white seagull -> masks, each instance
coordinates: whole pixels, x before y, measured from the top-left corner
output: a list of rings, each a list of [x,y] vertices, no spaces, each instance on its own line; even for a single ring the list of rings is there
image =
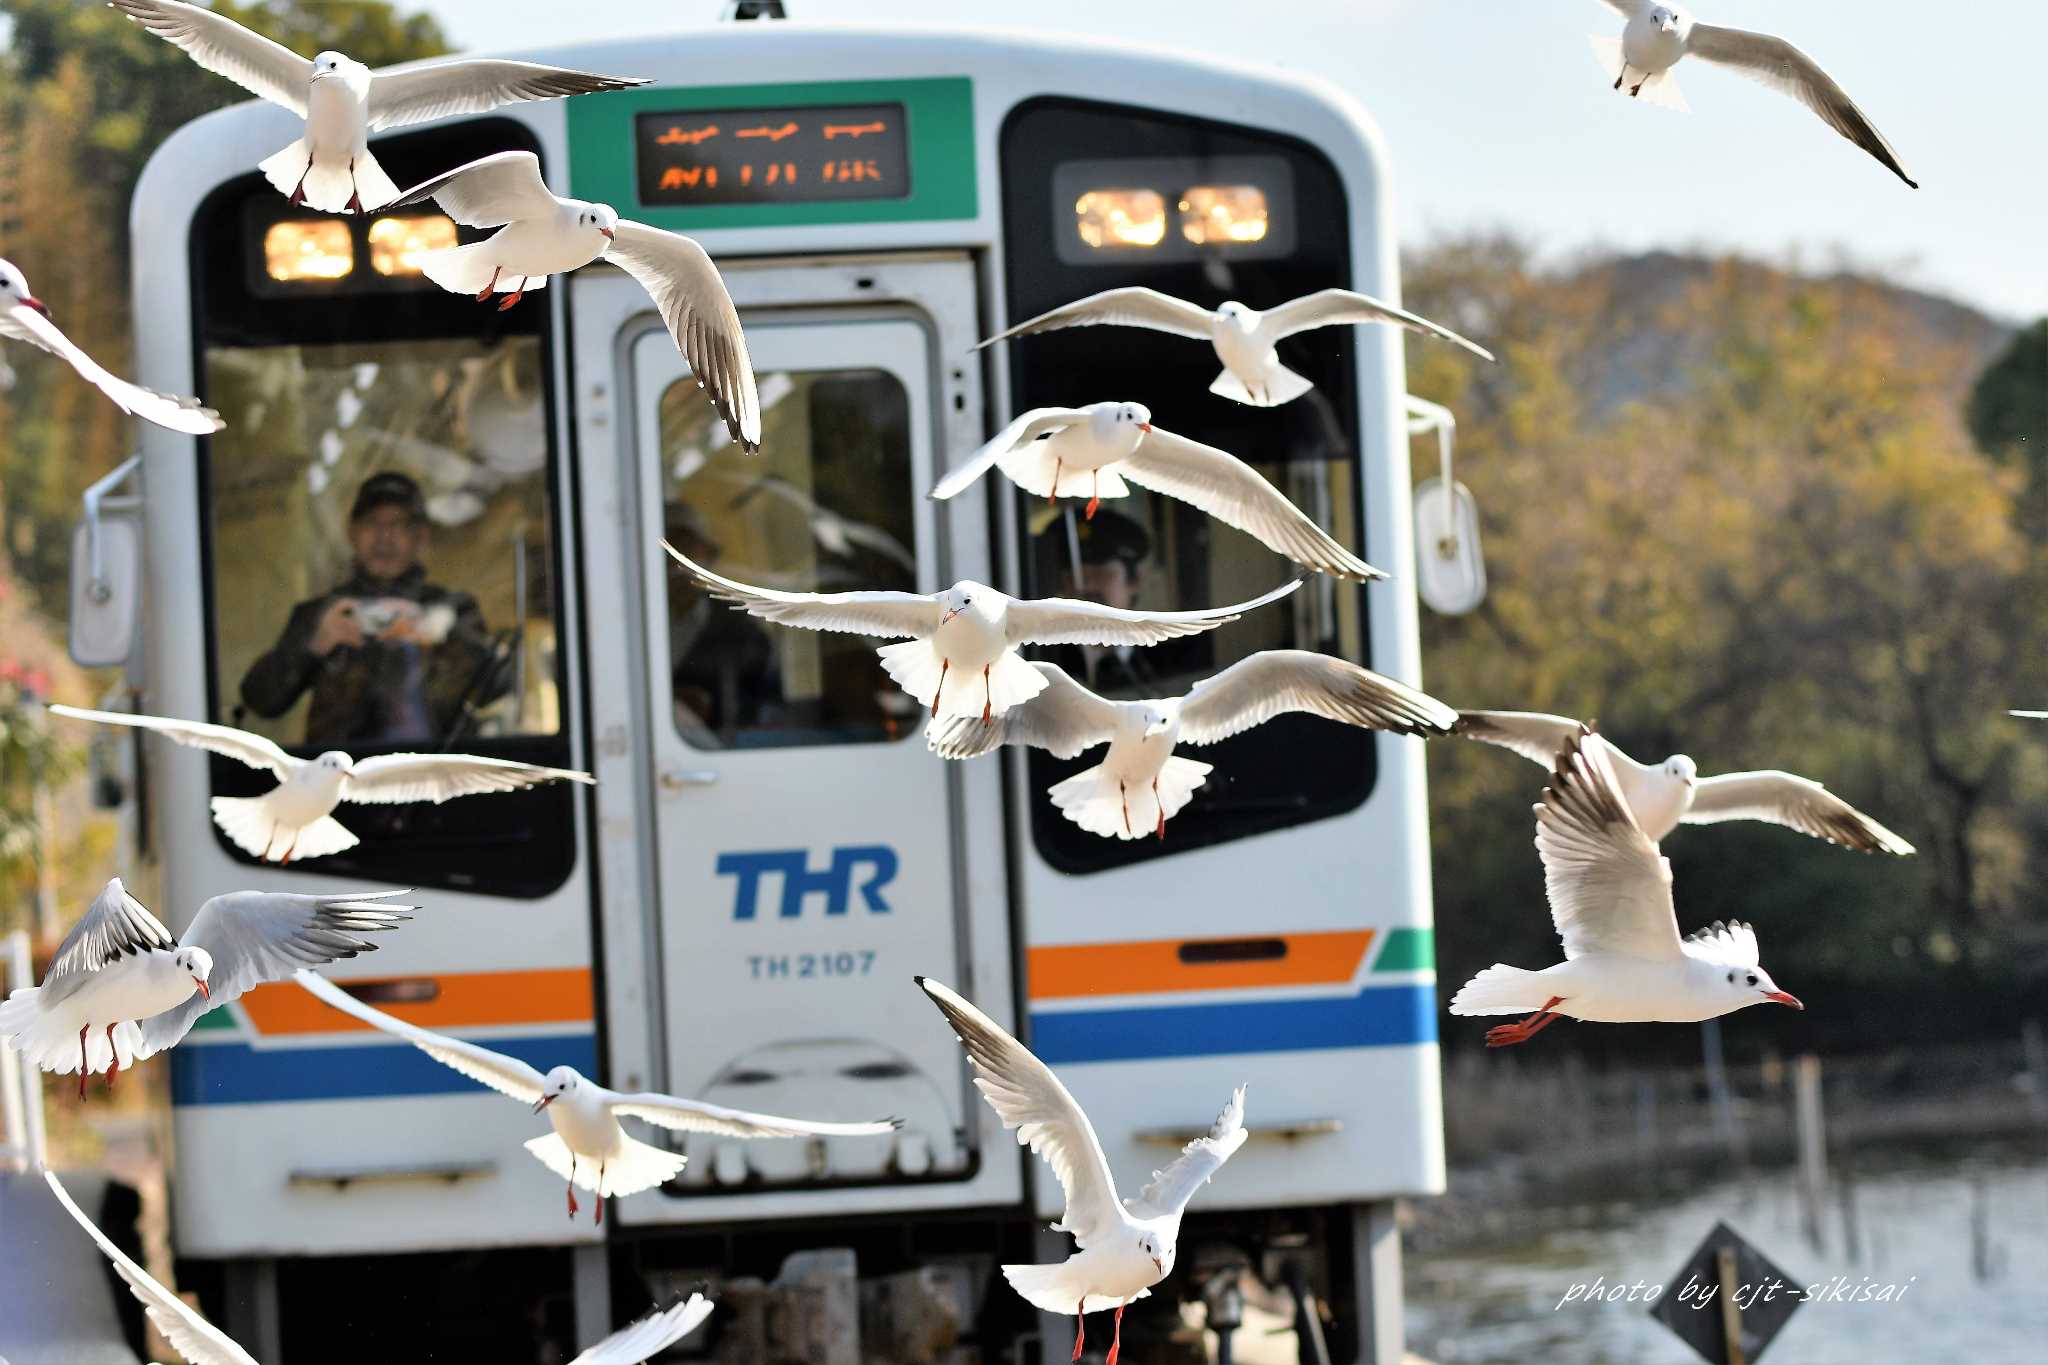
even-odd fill
[[[1037,746],[1066,759],[1107,741],[1104,761],[1049,788],[1053,803],[1069,820],[1094,834],[1128,840],[1155,833],[1163,839],[1167,819],[1179,813],[1206,779],[1212,765],[1175,756],[1177,744],[1213,744],[1286,712],[1307,713],[1368,729],[1423,736],[1450,734],[1458,713],[1429,696],[1345,660],[1299,649],[1257,652],[1194,686],[1185,697],[1113,701],[1099,696],[1048,661],[1031,664],[1047,682],[1045,688],[989,725],[958,717],[934,724],[927,734],[930,750],[947,759],[969,759],[1006,744]]]
[[[1700,778],[1693,758],[1678,753],[1655,765],[1640,764],[1577,720],[1547,714],[1507,711],[1461,710],[1455,733],[1509,749],[1549,768],[1557,754],[1586,734],[1589,746],[1606,751],[1637,823],[1653,842],[1660,842],[1680,824],[1708,824],[1743,819],[1774,823],[1858,851],[1913,855],[1915,847],[1812,780],[1778,770],[1747,771]]]
[[[1858,145],[1914,189],[1919,187],[1903,168],[1895,151],[1847,94],[1811,57],[1786,40],[1766,34],[1699,23],[1683,8],[1656,0],[1603,0],[1627,20],[1620,39],[1595,34],[1591,41],[1604,67],[1615,76],[1614,89],[1628,85],[1630,95],[1682,110],[1687,107],[1670,73],[1678,61],[1689,56],[1725,67],[1800,101],[1843,137]]]
[[[1078,1317],[1073,1360],[1082,1358],[1085,1313],[1114,1307],[1117,1325],[1106,1365],[1118,1361],[1122,1309],[1172,1273],[1183,1212],[1193,1196],[1247,1139],[1243,1118],[1245,1088],[1238,1087],[1206,1136],[1193,1141],[1133,1199],[1120,1200],[1105,1155],[1085,1113],[1050,1069],[990,1018],[946,986],[919,975],[914,980],[940,1010],[967,1051],[975,1083],[1002,1123],[1050,1165],[1065,1194],[1067,1208],[1052,1228],[1072,1235],[1078,1251],[1058,1264],[1007,1264],[1001,1270],[1013,1289],[1040,1310]]]
[[[1020,415],[970,458],[939,481],[930,496],[950,500],[995,467],[1026,492],[1055,501],[1058,496],[1087,496],[1086,516],[1092,518],[1101,499],[1127,496],[1126,481],[1187,503],[1248,535],[1295,562],[1340,578],[1365,581],[1389,576],[1349,552],[1252,467],[1230,454],[1155,426],[1148,408],[1138,403],[1101,402],[1078,408],[1037,408]]]
[[[1563,944],[1566,961],[1538,972],[1496,963],[1469,980],[1449,1004],[1452,1015],[1528,1014],[1528,1018],[1487,1031],[1489,1048],[1523,1043],[1560,1016],[1595,1022],[1698,1022],[1766,1001],[1804,1009],[1795,997],[1779,989],[1760,965],[1754,930],[1741,922],[1715,923],[1681,941],[1675,916],[1670,865],[1633,817],[1612,763],[1613,750],[1586,732],[1561,751],[1537,812],[1536,838],[1553,922]]]
[[[177,0],[107,0],[114,7],[151,32],[184,50],[201,67],[235,82],[255,96],[288,109],[305,120],[305,136],[260,163],[265,178],[293,201],[326,212],[363,212],[388,207],[399,191],[367,148],[368,135],[453,115],[482,113],[507,104],[631,88],[649,83],[643,78],[614,77],[516,61],[458,60],[377,72],[337,51],[323,51],[310,61],[223,15]]]
[[[1274,348],[1280,340],[1300,332],[1331,325],[1389,323],[1458,345],[1489,361],[1493,354],[1427,319],[1354,291],[1332,288],[1307,295],[1262,312],[1235,301],[1225,302],[1213,311],[1145,287],[1123,287],[1102,292],[1052,310],[977,344],[976,350],[1002,340],[1069,327],[1112,324],[1142,327],[1211,342],[1224,368],[1209,389],[1217,395],[1254,406],[1276,406],[1291,401],[1312,388],[1312,382],[1281,365]]]
[[[2007,713],[2012,717],[2024,719],[2048,719],[2048,710],[2011,710]]]
[[[62,1206],[89,1235],[137,1299],[168,1344],[190,1365],[258,1365],[251,1355],[120,1250],[74,1203],[54,1172],[45,1170],[44,1179]],[[701,1294],[693,1294],[670,1308],[649,1314],[608,1337],[570,1361],[568,1365],[636,1365],[681,1340],[711,1315],[715,1303]]]
[[[389,930],[411,918],[416,906],[381,903],[403,891],[316,896],[248,891],[218,895],[205,902],[181,939],[176,937],[113,878],[63,942],[39,985],[16,989],[0,1007],[0,1035],[34,1065],[61,1075],[77,1068],[82,1099],[89,1073],[106,1070],[110,1089],[119,1070],[177,1045],[204,1012],[307,964],[323,964],[377,949],[356,934]]]
[[[281,863],[329,855],[355,847],[360,840],[330,815],[342,801],[363,804],[440,803],[459,796],[518,790],[553,781],[596,782],[589,774],[473,755],[399,753],[356,760],[343,751],[329,751],[309,760],[296,759],[266,737],[226,726],[136,714],[98,711],[51,703],[49,711],[74,719],[153,730],[180,744],[217,753],[276,775],[280,785],[262,796],[249,798],[213,797],[210,804],[216,823],[239,848],[256,857]]]
[[[443,289],[485,300],[501,292],[500,311],[512,307],[526,291],[545,288],[549,275],[569,272],[602,258],[628,272],[651,296],[699,386],[707,393],[734,439],[750,453],[759,452],[762,407],[738,313],[712,260],[695,240],[620,218],[611,206],[557,197],[545,186],[535,154],[514,150],[483,158],[406,191],[396,202],[401,206],[432,199],[456,221],[468,227],[501,229],[483,241],[426,253],[421,270]]]
[[[795,627],[907,640],[878,649],[889,675],[937,719],[941,715],[979,718],[984,724],[1037,694],[1047,683],[1016,651],[1021,644],[1150,645],[1171,638],[1206,632],[1298,589],[1298,579],[1248,602],[1200,611],[1152,612],[1120,609],[1075,598],[1017,599],[967,579],[938,594],[885,591],[802,593],[755,587],[722,577],[698,565],[664,541],[667,553],[713,595],[754,615]],[[944,691],[946,679],[957,666],[971,685]],[[971,699],[976,689],[984,693],[980,704]]]
[[[193,435],[209,435],[225,426],[216,412],[193,399],[164,394],[135,385],[108,372],[57,328],[46,305],[34,296],[23,273],[10,262],[0,258],[0,336],[29,343],[66,361],[80,376],[93,385],[123,411],[163,427]]]
[[[901,1126],[900,1120],[840,1123],[784,1118],[741,1111],[653,1092],[620,1093],[600,1086],[565,1064],[543,1074],[525,1062],[474,1043],[431,1032],[366,1005],[321,975],[302,969],[295,977],[306,990],[333,1007],[412,1044],[446,1066],[539,1112],[546,1110],[554,1131],[523,1144],[539,1161],[568,1181],[567,1212],[572,1220],[580,1209],[573,1190],[579,1186],[596,1195],[595,1222],[602,1224],[606,1199],[634,1194],[672,1180],[685,1165],[686,1156],[638,1141],[627,1134],[618,1119],[630,1116],[673,1131],[716,1133],[739,1138],[858,1137],[888,1134]]]

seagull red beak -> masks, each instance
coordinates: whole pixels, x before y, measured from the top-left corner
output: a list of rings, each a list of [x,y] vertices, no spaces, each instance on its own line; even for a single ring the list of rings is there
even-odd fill
[[[956,608],[947,611],[943,614],[940,623],[942,627],[960,614],[962,609]]]
[[[1163,1259],[1155,1256],[1152,1259],[1156,1269],[1163,1275],[1164,1269]]]
[[[1141,422],[1138,425],[1140,431],[1149,434],[1153,429],[1153,425],[1149,422]]]
[[[205,980],[196,977],[193,978],[195,985],[204,998],[210,1000],[210,991]]]
[[[556,1097],[548,1095],[544,1095],[533,1105],[533,1112],[538,1113],[550,1105]]]
[[[1783,991],[1775,991],[1767,993],[1766,998],[1774,1002],[1792,1007],[1803,1011],[1804,1006],[1795,996]]]
[[[599,228],[601,235],[608,241],[615,241],[615,232],[613,229]]]
[[[50,318],[50,309],[36,297],[23,295],[19,301],[22,305],[33,310],[46,318]]]

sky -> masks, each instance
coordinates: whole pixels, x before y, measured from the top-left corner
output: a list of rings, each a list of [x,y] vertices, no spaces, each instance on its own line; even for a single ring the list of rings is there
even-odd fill
[[[2048,46],[2048,5],[2035,0],[1948,9],[1916,0],[1720,0],[1704,17],[1724,25],[1773,30],[1813,54],[1857,101],[1923,187],[1913,191],[1793,100],[1720,69],[1689,62],[1677,74],[1692,113],[1646,106],[1610,91],[1585,35],[1619,32],[1620,18],[1597,0],[1036,0],[1017,6],[978,0],[787,0],[793,20],[1021,28],[1214,54],[1315,75],[1344,87],[1377,119],[1391,152],[1399,234],[1411,248],[1447,235],[1509,228],[1557,259],[1588,249],[1728,249],[1820,271],[1845,263],[1909,286],[1952,295],[2011,322],[2048,314],[2048,129],[2037,62]],[[399,0],[432,11],[461,49],[512,50],[604,38],[676,33],[718,21],[723,0],[616,0],[579,6],[544,0]],[[1944,13],[1969,17],[1969,28],[1939,23]]]

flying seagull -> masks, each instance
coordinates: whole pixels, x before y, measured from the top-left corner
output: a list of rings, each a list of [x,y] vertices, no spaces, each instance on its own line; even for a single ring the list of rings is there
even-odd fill
[[[1312,714],[1364,728],[1421,736],[1450,734],[1458,713],[1424,694],[1347,661],[1308,651],[1276,650],[1257,653],[1196,684],[1185,697],[1124,701],[1101,698],[1048,661],[1031,664],[1047,682],[1043,690],[988,725],[957,717],[937,724],[928,733],[928,747],[945,759],[973,758],[1004,744],[1033,745],[1066,759],[1107,741],[1104,761],[1049,788],[1053,803],[1071,821],[1094,834],[1128,840],[1154,833],[1164,838],[1166,821],[1184,807],[1212,770],[1210,765],[1174,755],[1177,744],[1212,744],[1288,712]]]
[[[1700,779],[1694,759],[1679,753],[1654,766],[1639,763],[1576,720],[1542,713],[1466,710],[1459,713],[1456,734],[1507,748],[1547,767],[1561,750],[1585,734],[1589,746],[1607,751],[1622,791],[1639,826],[1653,842],[1660,842],[1680,824],[1708,824],[1740,819],[1770,822],[1859,851],[1912,855],[1915,847],[1810,779],[1777,770],[1746,771]]]
[[[1615,75],[1614,89],[1627,86],[1630,94],[1680,109],[1686,108],[1670,72],[1680,60],[1689,56],[1725,67],[1800,101],[1843,137],[1858,145],[1914,189],[1919,186],[1905,171],[1892,147],[1840,86],[1812,58],[1788,41],[1771,35],[1697,22],[1687,10],[1655,0],[1604,0],[1627,21],[1620,40],[1595,34],[1593,44],[1604,65]]]
[[[90,1073],[105,1070],[110,1089],[119,1070],[175,1046],[203,1013],[306,964],[322,964],[374,950],[377,945],[354,935],[389,930],[411,917],[417,906],[384,903],[401,891],[317,896],[250,891],[215,896],[203,904],[182,938],[172,936],[162,923],[128,893],[118,878],[113,878],[60,946],[40,985],[16,989],[0,1007],[0,1034],[38,1068],[64,1075],[77,1067],[81,1099]]]
[[[96,387],[122,411],[169,429],[195,435],[209,435],[225,426],[216,412],[192,399],[156,392],[123,380],[105,370],[56,326],[46,305],[34,296],[23,273],[10,262],[0,258],[0,336],[29,343],[66,361],[81,377]]]
[[[1779,989],[1760,965],[1755,932],[1742,922],[1718,922],[1681,941],[1675,916],[1670,865],[1633,816],[1612,761],[1613,750],[1588,732],[1558,753],[1550,783],[1536,809],[1538,848],[1553,922],[1562,941],[1566,961],[1538,972],[1496,963],[1469,980],[1449,1004],[1452,1015],[1528,1014],[1525,1019],[1488,1030],[1489,1048],[1523,1043],[1561,1016],[1594,1022],[1698,1022],[1766,1001],[1804,1009],[1798,999]]]
[[[359,840],[330,815],[339,803],[392,804],[427,801],[436,804],[459,796],[518,790],[553,781],[596,782],[589,774],[473,755],[399,753],[356,760],[343,751],[328,751],[311,760],[296,759],[266,737],[226,726],[144,715],[90,710],[51,703],[49,711],[74,719],[153,730],[185,746],[207,750],[274,773],[280,785],[262,796],[250,798],[213,797],[210,805],[216,823],[238,847],[255,857],[282,863],[334,854],[356,846]]]
[[[905,639],[878,649],[889,675],[936,718],[941,716],[976,717],[984,724],[1037,694],[1047,683],[1016,651],[1021,644],[1150,645],[1171,638],[1206,632],[1298,589],[1298,579],[1248,602],[1200,611],[1154,612],[1121,609],[1077,599],[1016,599],[967,579],[936,595],[897,591],[866,591],[823,594],[781,591],[744,584],[712,573],[664,542],[666,552],[711,594],[756,616],[794,627]],[[945,681],[957,666],[970,685],[945,691]],[[984,692],[981,703],[971,699],[975,690]]]
[[[179,1357],[193,1365],[258,1365],[252,1356],[119,1249],[76,1205],[53,1171],[44,1170],[45,1181],[62,1206],[87,1233],[145,1309],[148,1317]],[[710,1316],[715,1303],[701,1294],[694,1294],[666,1310],[655,1311],[608,1337],[570,1361],[568,1365],[636,1365],[681,1340]]]
[[[485,157],[404,192],[397,206],[432,200],[464,227],[501,229],[483,241],[426,253],[421,270],[441,288],[485,300],[501,292],[500,311],[514,306],[525,292],[546,287],[548,275],[572,271],[601,258],[621,267],[650,294],[698,384],[711,399],[734,439],[756,454],[761,440],[761,408],[751,363],[737,311],[713,262],[695,240],[620,218],[611,206],[557,197],[545,186],[535,153],[516,150]]]
[[[1092,518],[1102,497],[1125,497],[1127,481],[1187,503],[1254,538],[1294,562],[1345,579],[1365,581],[1389,576],[1346,550],[1259,473],[1233,455],[1156,427],[1146,406],[1134,403],[1101,402],[1074,409],[1041,407],[1022,414],[936,485],[931,497],[950,500],[995,467],[1028,493],[1048,498],[1087,495],[1086,516]]]
[[[1312,382],[1281,365],[1275,351],[1276,342],[1300,332],[1331,325],[1387,323],[1453,343],[1489,361],[1493,354],[1431,321],[1360,293],[1332,287],[1262,312],[1232,300],[1213,311],[1145,287],[1111,289],[1052,310],[979,343],[976,350],[1006,339],[1075,326],[1104,325],[1136,326],[1211,342],[1224,368],[1209,389],[1214,394],[1253,406],[1276,406],[1293,400],[1313,387]]]
[[[888,1134],[901,1126],[900,1120],[843,1123],[784,1118],[741,1111],[659,1093],[620,1093],[596,1084],[565,1064],[542,1074],[524,1061],[466,1041],[434,1033],[370,1007],[315,972],[297,972],[298,984],[332,1007],[417,1046],[437,1061],[539,1112],[546,1110],[554,1131],[524,1144],[537,1159],[568,1181],[567,1212],[572,1220],[580,1209],[573,1190],[579,1186],[596,1195],[595,1221],[602,1224],[606,1199],[636,1193],[671,1180],[684,1167],[686,1156],[637,1141],[622,1129],[619,1118],[637,1118],[672,1131],[717,1133],[740,1138],[857,1137]]]
[[[221,14],[178,0],[107,0],[114,7],[151,32],[184,50],[200,67],[234,81],[255,96],[288,109],[305,120],[305,136],[262,162],[259,169],[278,191],[321,212],[362,212],[386,208],[399,193],[367,147],[368,135],[453,115],[482,113],[507,104],[631,88],[649,83],[646,79],[614,77],[516,61],[458,60],[377,72],[337,51],[322,51],[311,62]]]
[[[1052,1228],[1072,1235],[1078,1251],[1058,1264],[1007,1264],[1001,1270],[1013,1289],[1040,1310],[1078,1317],[1073,1360],[1082,1358],[1085,1312],[1115,1308],[1116,1330],[1105,1365],[1117,1365],[1122,1309],[1172,1273],[1183,1212],[1193,1196],[1247,1139],[1243,1118],[1245,1088],[1238,1086],[1206,1136],[1193,1141],[1133,1199],[1120,1200],[1103,1151],[1087,1116],[1050,1069],[990,1018],[946,986],[919,975],[914,980],[939,1009],[966,1050],[974,1082],[1001,1121],[1050,1166],[1065,1193],[1066,1210]]]

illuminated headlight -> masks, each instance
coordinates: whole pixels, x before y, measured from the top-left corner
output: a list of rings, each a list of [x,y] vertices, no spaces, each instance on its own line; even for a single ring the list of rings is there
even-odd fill
[[[1268,205],[1264,190],[1254,185],[1200,185],[1187,188],[1178,204],[1181,231],[1186,240],[1197,245],[1258,242],[1267,236],[1269,221]]]
[[[1075,204],[1076,228],[1081,239],[1091,248],[1154,247],[1164,238],[1166,229],[1165,201],[1162,195],[1151,189],[1096,189],[1080,195]]]
[[[382,276],[415,276],[421,273],[421,260],[427,252],[454,247],[457,243],[456,226],[448,217],[436,215],[379,218],[370,225],[368,235],[372,268]]]
[[[353,243],[349,225],[339,220],[317,219],[280,221],[267,229],[264,239],[265,269],[271,280],[287,283],[315,280],[337,280],[349,275],[354,267]]]

